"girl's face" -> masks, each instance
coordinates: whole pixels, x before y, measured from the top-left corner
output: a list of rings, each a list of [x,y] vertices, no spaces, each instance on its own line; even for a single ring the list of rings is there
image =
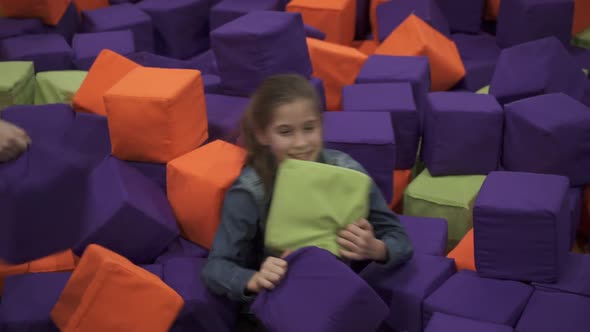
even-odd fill
[[[316,161],[323,147],[323,137],[321,120],[314,108],[313,104],[310,100],[302,99],[298,99],[292,102],[282,105],[275,110],[270,125],[262,132],[258,133],[257,138],[263,145],[268,145],[279,163],[288,158],[310,161]]]

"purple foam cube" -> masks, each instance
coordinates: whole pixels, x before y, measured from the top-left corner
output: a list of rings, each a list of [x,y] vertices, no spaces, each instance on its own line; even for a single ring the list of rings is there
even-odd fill
[[[211,94],[206,94],[207,116],[209,132],[209,140],[221,139],[233,143],[238,138],[240,127],[240,123],[243,114],[249,102],[248,98]]]
[[[532,296],[516,327],[517,332],[542,332],[565,331],[586,331],[590,325],[590,298],[588,297],[564,293],[556,293],[536,291]]]
[[[47,143],[54,145],[60,145],[62,142],[62,136],[73,124],[75,117],[75,113],[69,105],[63,104],[52,104],[48,105],[16,105],[6,108],[0,114],[0,118],[13,124],[23,129],[31,138],[34,143],[40,142]]]
[[[439,288],[430,295],[423,303],[424,326],[427,326],[430,319],[435,312],[439,312],[451,315],[487,322],[511,326],[515,326],[533,291],[533,287],[516,281],[490,279],[479,277],[477,273],[469,270],[462,270],[451,277]]]
[[[585,85],[584,93],[582,98],[581,101],[583,103],[587,106],[590,107],[590,78],[588,81],[587,79],[584,85]]]
[[[221,0],[211,8],[210,17],[210,30],[212,31],[253,11],[275,11],[280,9],[281,5],[281,0],[251,0],[247,1],[239,0]]]
[[[503,110],[493,96],[468,92],[433,92],[428,95],[429,107],[425,115],[424,135],[422,149],[422,157],[426,166],[433,176],[460,175],[485,175],[497,169],[500,161],[504,118]]]
[[[155,33],[155,48],[157,53],[162,55],[180,59],[185,59],[190,57],[209,48],[209,0],[145,0],[140,2],[137,6],[151,17]]]
[[[166,171],[166,164],[145,162],[137,162],[125,161],[127,165],[132,167],[138,171],[148,179],[152,181],[152,183],[156,184],[159,189],[164,193],[166,193],[167,184]]]
[[[34,61],[35,72],[50,71],[73,69],[73,51],[64,38],[58,34],[32,34],[30,35],[24,35],[0,40],[0,60],[5,61]]]
[[[373,179],[382,193],[386,201],[390,201],[393,194],[393,174],[396,162],[396,143],[394,133],[389,114],[382,112],[326,112],[323,117],[324,125],[324,139],[326,148],[339,150],[348,154],[362,165]]]
[[[97,244],[116,252],[137,264],[147,264],[153,262],[178,235],[179,231],[172,210],[164,192],[153,182],[125,162],[112,157],[108,157],[94,169],[89,178],[89,191],[86,196],[85,207],[85,214],[82,220],[81,240],[75,247],[75,251],[79,256],[89,244]],[[134,239],[128,242],[124,239]]]
[[[550,93],[562,92],[576,99],[580,100],[583,96],[586,78],[571,56],[560,42],[554,36],[521,44],[502,50],[497,62],[495,71],[491,81],[489,93],[495,96],[502,105],[524,98]]]
[[[533,283],[536,289],[540,290],[575,294],[590,297],[590,255],[576,253],[568,253],[566,260],[559,272],[559,275],[556,283]]]
[[[458,332],[514,332],[513,328],[509,326],[485,322],[445,314],[436,312],[438,313],[434,313],[428,325],[423,332],[447,332],[451,331]]]
[[[139,267],[141,267],[147,271],[157,276],[158,278],[163,279],[163,266],[160,264],[150,264],[146,265],[142,265]]]
[[[72,43],[72,47],[75,53],[74,64],[78,69],[88,71],[94,62],[99,53],[104,49],[108,49],[122,55],[126,55],[135,52],[134,37],[131,30],[122,30],[118,31],[114,31],[91,33],[83,33],[74,35]]]
[[[317,92],[321,102],[321,105],[322,111],[326,111],[326,101],[325,88],[323,80],[317,77],[312,77],[310,81],[310,82],[315,88]]]
[[[497,45],[495,39],[492,35],[484,34],[473,35],[469,34],[454,34],[450,37],[455,43],[460,55],[466,70],[466,74],[463,80],[457,86],[457,88],[462,88],[466,90],[474,92],[485,86],[490,84],[495,70],[496,64],[502,50]]]
[[[172,331],[188,330],[197,331],[211,331],[228,332],[233,331],[237,317],[238,309],[237,305],[226,298],[213,294],[204,284],[201,279],[201,272],[208,259],[189,257],[179,257],[177,258],[172,258],[163,263],[164,273],[164,282],[177,292],[183,299],[185,303],[183,308],[171,330]]]
[[[318,29],[312,26],[305,24],[304,26],[305,32],[307,37],[313,38],[321,40],[325,40],[326,34]]]
[[[150,16],[134,5],[130,4],[120,4],[93,10],[82,12],[82,22],[80,32],[101,32],[119,30],[130,30],[133,32],[136,51],[141,51],[154,52],[154,40],[153,25]]]
[[[314,247],[308,247],[299,250],[286,257],[290,269],[279,285],[271,291],[263,291],[259,293],[252,305],[251,310],[268,330],[289,332],[302,331],[342,332],[375,331],[390,312],[388,307],[368,284],[346,265],[328,251]]]
[[[0,330],[8,332],[11,331],[25,331],[58,332],[59,330],[53,322],[51,318],[51,312],[58,300],[70,277],[71,272],[59,272],[57,273],[36,273],[10,276],[6,278],[3,293],[2,300],[0,303]]]
[[[490,173],[482,186],[474,205],[473,218],[476,268],[479,274],[484,277],[525,281],[548,282],[555,282],[569,250],[570,234],[570,214],[568,194],[569,182],[565,177],[553,175],[498,171]]]
[[[112,149],[111,145],[107,119],[105,116],[83,112],[75,112],[74,119],[68,130],[65,131],[64,135],[65,147],[77,155],[89,169],[93,168],[105,158],[111,154]]]
[[[562,93],[554,93],[529,98],[505,105],[505,126],[502,163],[506,170],[513,171],[555,174],[568,176],[573,187],[590,183],[590,118],[590,108]]]
[[[392,0],[378,5],[376,10],[377,16],[379,41],[383,41],[411,14],[416,15],[445,36],[450,36],[449,24],[440,7],[438,1],[434,0]]]
[[[176,258],[187,257],[200,258],[204,258],[208,257],[209,251],[205,248],[197,244],[182,237],[178,237],[175,241],[170,244],[163,254],[162,254],[156,259],[156,263],[162,264],[169,260]]]
[[[12,37],[29,34],[38,34],[45,33],[46,29],[40,19],[31,19],[9,18],[0,18],[0,40]]]
[[[204,74],[206,75],[202,75],[203,84],[204,86],[204,90],[206,94],[215,94],[220,93],[222,92],[222,88],[221,79],[219,76],[215,75],[210,75]]]
[[[451,32],[479,33],[481,27],[484,8],[485,0],[446,0],[437,2],[442,12],[448,21]]]
[[[440,256],[444,256],[446,252],[448,233],[448,225],[446,219],[438,218],[420,217],[399,215],[400,222],[401,222],[409,237],[415,252],[426,255]]]
[[[383,268],[380,264],[372,263],[360,273],[363,278],[382,298],[391,310],[385,324],[395,331],[423,332],[422,301],[437,289],[456,272],[454,261],[448,258],[416,254],[405,264],[393,270]]]
[[[312,68],[305,37],[302,19],[300,13],[293,13],[266,11],[254,11],[239,18],[217,29],[211,33],[211,43],[216,56],[219,73],[225,91],[238,96],[249,96],[260,84],[267,77],[275,74],[296,73],[311,78]],[[248,42],[244,43],[245,38]]]
[[[73,1],[72,1],[66,10],[64,14],[58,23],[54,26],[46,26],[47,32],[50,33],[54,33],[62,35],[67,42],[71,44],[74,34],[78,31],[80,20],[79,14],[76,6]]]
[[[511,47],[519,44],[546,37],[553,36],[559,39],[565,45],[570,44],[574,11],[574,0],[514,0],[501,3],[498,14],[497,21],[498,23],[496,33],[498,44],[503,48]]]
[[[195,56],[187,60],[190,64],[192,68],[199,70],[204,74],[219,75],[219,72],[217,66],[217,62],[214,51],[211,49]]]
[[[420,129],[419,118],[410,83],[371,83],[367,84],[357,84],[344,87],[342,93],[342,107],[343,111],[365,112],[386,112],[390,114],[392,127],[394,128],[397,155],[396,156],[396,169],[411,169],[415,163],[418,147],[418,143],[420,135]]]
[[[574,187],[569,189],[568,194],[570,217],[571,225],[569,233],[571,235],[570,238],[569,247],[571,247],[575,244],[576,235],[581,219],[582,205],[583,191],[583,187]]]

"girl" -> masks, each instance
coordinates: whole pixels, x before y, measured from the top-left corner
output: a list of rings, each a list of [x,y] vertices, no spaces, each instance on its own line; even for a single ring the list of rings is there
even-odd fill
[[[247,151],[247,162],[239,177],[227,193],[223,204],[221,221],[207,263],[202,272],[203,280],[212,291],[247,305],[261,289],[272,289],[278,285],[287,271],[287,263],[283,259],[266,255],[263,240],[266,218],[270,205],[275,176],[279,163],[287,158],[320,162],[353,169],[366,173],[362,166],[344,153],[323,148],[321,104],[315,88],[303,77],[296,75],[277,75],[264,81],[254,94],[244,115],[241,128],[245,147]],[[342,230],[338,235],[342,258],[354,261],[372,260],[391,266],[402,264],[412,256],[413,251],[407,236],[397,217],[391,212],[374,182],[370,194],[370,214],[368,220],[360,220]],[[252,330],[264,330],[259,327]]]

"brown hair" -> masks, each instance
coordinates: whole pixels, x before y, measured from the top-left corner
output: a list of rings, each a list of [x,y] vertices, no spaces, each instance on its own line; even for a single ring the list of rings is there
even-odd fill
[[[241,123],[242,143],[247,152],[247,157],[246,164],[254,168],[263,181],[266,194],[269,195],[272,190],[277,169],[277,163],[274,156],[268,147],[261,144],[256,137],[256,133],[266,130],[272,121],[275,110],[281,106],[299,99],[311,100],[320,117],[321,115],[321,103],[318,94],[316,90],[305,77],[295,74],[282,74],[269,77],[259,86],[252,96]]]

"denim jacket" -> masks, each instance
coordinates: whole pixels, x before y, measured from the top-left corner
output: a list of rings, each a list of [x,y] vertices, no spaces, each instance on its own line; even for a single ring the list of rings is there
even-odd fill
[[[240,302],[247,302],[253,299],[246,294],[246,286],[249,280],[259,268],[263,261],[267,256],[264,246],[264,232],[267,215],[270,205],[270,198],[266,197],[262,181],[253,168],[246,165],[236,181],[227,193],[223,205],[221,219],[207,263],[202,272],[202,278],[209,289],[215,293]],[[370,211],[368,220],[373,226],[375,237],[383,241],[386,245],[388,253],[388,261],[383,263],[388,267],[393,267],[401,264],[410,259],[413,253],[411,244],[398,218],[388,207],[380,191],[373,181],[370,196]],[[367,174],[366,170],[357,162],[345,153],[334,150],[324,149],[318,161],[328,164],[353,169]]]

